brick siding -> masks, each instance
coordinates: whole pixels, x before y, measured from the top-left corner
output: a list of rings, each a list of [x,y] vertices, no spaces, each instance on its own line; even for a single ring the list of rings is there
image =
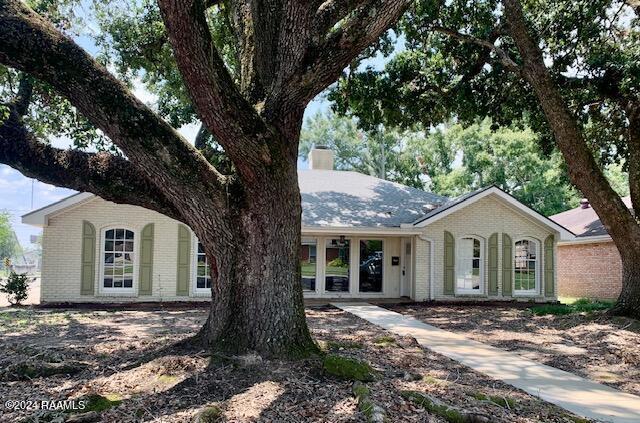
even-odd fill
[[[559,245],[558,250],[558,287],[560,296],[582,298],[580,297],[605,299],[612,298],[617,298],[621,290],[622,280],[622,266],[619,253],[613,242],[601,242],[585,244]]]

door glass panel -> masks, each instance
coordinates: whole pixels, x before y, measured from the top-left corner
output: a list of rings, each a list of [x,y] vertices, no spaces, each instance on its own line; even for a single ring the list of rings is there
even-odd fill
[[[359,280],[359,292],[382,292],[383,268],[383,240],[360,240],[360,247]]]
[[[482,256],[481,245],[479,240],[474,238],[464,238],[460,240],[457,255],[457,289],[460,291],[480,291],[481,285],[480,265]]]
[[[302,286],[304,291],[316,291],[316,272],[317,264],[316,260],[317,254],[317,241],[314,239],[304,239],[303,237],[300,253],[301,279]]]
[[[325,290],[333,292],[349,292],[349,286],[350,240],[328,239],[326,242],[325,270]]]

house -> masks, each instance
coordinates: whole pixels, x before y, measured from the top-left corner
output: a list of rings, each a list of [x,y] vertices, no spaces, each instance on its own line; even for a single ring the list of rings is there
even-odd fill
[[[622,288],[622,265],[619,253],[616,247],[597,214],[590,205],[588,199],[583,199],[579,207],[549,217],[555,222],[569,229],[576,235],[575,239],[561,241],[558,245],[558,282],[559,296],[579,298],[584,297],[589,298],[610,299],[617,298]],[[626,206],[631,210],[631,202],[630,197],[621,198]]]
[[[299,179],[303,206],[302,243],[300,258],[302,287],[307,298],[410,298],[414,300],[505,300],[550,301],[556,299],[556,246],[558,240],[573,239],[573,234],[557,223],[532,210],[496,187],[488,187],[454,199],[449,199],[420,190],[355,172],[333,170],[333,151],[316,147],[309,155],[310,170],[300,170]],[[23,216],[23,222],[43,228],[43,255],[41,301],[45,303],[74,302],[176,301],[208,300],[211,284],[207,260],[195,236],[188,227],[159,213],[134,206],[114,204],[89,193],[80,193]]]

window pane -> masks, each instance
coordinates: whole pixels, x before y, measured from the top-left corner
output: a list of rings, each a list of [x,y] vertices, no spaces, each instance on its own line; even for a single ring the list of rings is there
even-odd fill
[[[132,288],[132,279],[125,279],[124,282],[124,287],[127,288]]]
[[[105,278],[104,281],[104,285],[102,285],[106,288],[108,288],[112,287],[113,281],[111,278]]]
[[[115,238],[118,239],[124,239],[124,229],[116,229],[115,232]]]
[[[359,292],[382,292],[383,270],[383,240],[360,240],[360,247],[359,280]]]
[[[300,251],[301,283],[304,291],[316,291],[316,269],[317,265],[316,261],[317,251],[317,240],[313,239],[302,239],[302,243]]]
[[[471,238],[462,238],[459,243],[457,250],[456,263],[456,286],[459,291],[480,291],[482,279],[481,268],[482,254],[481,243],[479,239]]]
[[[197,288],[200,289],[205,289],[206,287],[206,279],[203,277],[198,277],[197,280]]]
[[[350,240],[339,241],[341,239],[327,239],[325,246],[326,250],[325,265],[325,290],[333,292],[349,292],[349,277],[350,255]]]
[[[128,240],[133,240],[134,238],[134,233],[132,231],[126,230],[126,234],[125,238]]]
[[[105,231],[104,249],[103,262],[102,262],[104,278],[103,285],[104,288],[133,288],[133,278],[134,268],[133,263],[134,259],[133,255],[134,249],[134,233],[128,230],[115,228]]]
[[[520,240],[515,243],[515,273],[514,288],[519,291],[536,291],[536,269],[537,265],[536,256],[537,244],[535,241],[527,240]]]

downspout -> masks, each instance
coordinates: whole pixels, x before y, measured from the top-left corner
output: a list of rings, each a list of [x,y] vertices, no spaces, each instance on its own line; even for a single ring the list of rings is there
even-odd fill
[[[423,235],[418,235],[419,239],[429,242],[430,246],[430,252],[429,263],[430,267],[429,272],[429,298],[428,296],[429,301],[433,301],[435,299],[434,288],[434,280],[435,274],[434,263],[435,245],[434,240],[430,238]]]

